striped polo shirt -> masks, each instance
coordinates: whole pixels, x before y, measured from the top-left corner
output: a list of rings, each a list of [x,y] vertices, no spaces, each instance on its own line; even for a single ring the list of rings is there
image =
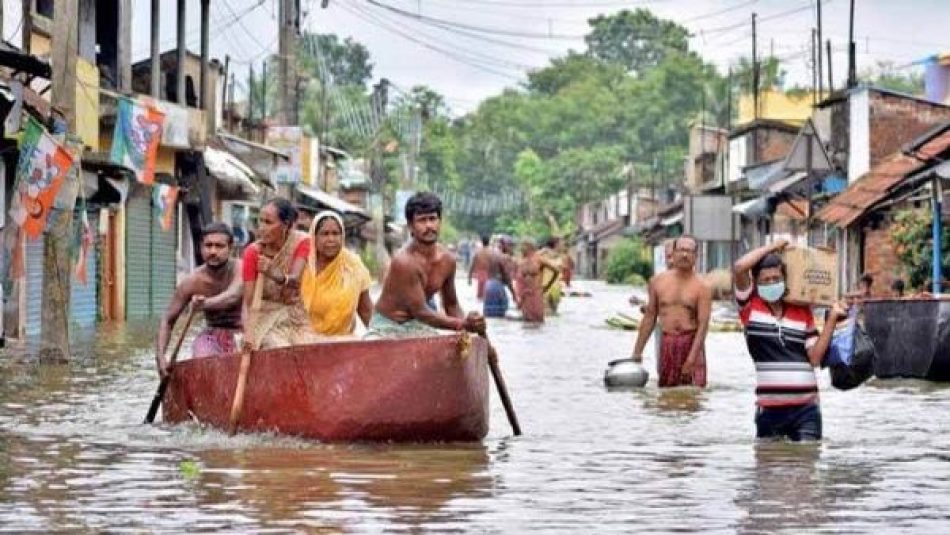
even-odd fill
[[[756,402],[759,407],[776,407],[797,406],[818,402],[818,387],[814,369],[808,358],[807,352],[817,341],[818,335],[810,307],[784,303],[783,317],[777,318],[763,299],[754,291],[754,284],[745,290],[736,290],[736,299],[740,309],[740,320],[744,328],[748,350],[755,364],[757,380]]]

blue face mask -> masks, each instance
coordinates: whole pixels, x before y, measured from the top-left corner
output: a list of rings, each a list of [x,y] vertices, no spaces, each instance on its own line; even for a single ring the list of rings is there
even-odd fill
[[[779,301],[784,295],[786,290],[785,281],[780,281],[775,283],[762,285],[757,285],[757,291],[760,297],[767,302],[774,303]]]

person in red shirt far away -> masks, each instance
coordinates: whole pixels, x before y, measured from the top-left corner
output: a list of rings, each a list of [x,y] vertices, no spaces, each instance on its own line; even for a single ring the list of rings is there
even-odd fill
[[[786,438],[793,441],[820,440],[823,435],[817,383],[814,367],[818,366],[828,349],[836,322],[847,315],[847,305],[840,301],[833,305],[826,316],[825,325],[820,334],[816,329],[811,307],[792,304],[784,301],[786,294],[786,267],[778,253],[786,247],[788,241],[781,240],[750,251],[736,261],[734,268],[735,292],[748,349],[755,365],[757,379],[755,420],[758,438]]]

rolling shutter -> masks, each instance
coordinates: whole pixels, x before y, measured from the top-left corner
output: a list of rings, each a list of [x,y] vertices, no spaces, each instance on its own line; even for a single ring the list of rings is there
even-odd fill
[[[85,285],[75,276],[75,262],[78,258],[83,232],[81,221],[81,213],[76,211],[73,227],[74,238],[77,248],[72,262],[71,277],[70,322],[81,329],[87,329],[94,328],[98,315],[97,280],[98,280],[97,243],[91,244],[87,253],[86,262],[87,281]],[[88,212],[89,223],[95,235],[98,227],[98,211]]]
[[[175,290],[177,274],[176,262],[177,254],[177,206],[172,218],[172,227],[168,230],[162,229],[160,222],[160,215],[157,209],[152,211],[153,218],[151,228],[151,313],[156,316],[163,314]]]
[[[126,230],[126,318],[131,319],[149,317],[152,311],[151,302],[151,241],[152,211],[150,193],[152,188],[140,187],[127,199]]]
[[[44,255],[44,240],[42,236],[34,240],[26,239],[24,244],[25,300],[26,304],[24,314],[24,333],[26,337],[36,337],[41,335],[44,269],[43,263]]]

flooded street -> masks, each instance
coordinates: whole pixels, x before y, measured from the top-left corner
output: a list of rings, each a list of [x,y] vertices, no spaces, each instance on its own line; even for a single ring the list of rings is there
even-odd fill
[[[630,355],[635,333],[607,329],[603,319],[618,311],[628,312],[630,288],[580,281],[577,286],[592,291],[593,298],[565,297],[560,315],[536,330],[508,320],[488,325],[525,435],[512,437],[497,395],[492,394],[491,430],[484,443],[471,445],[324,445],[274,436],[228,436],[199,426],[147,426],[140,424],[157,385],[152,352],[153,326],[106,329],[94,348],[67,365],[40,364],[17,357],[7,348],[0,362],[0,531],[313,532],[445,531],[486,533],[557,532],[857,532],[884,531],[941,532],[950,520],[950,388],[918,381],[876,381],[849,393],[831,390],[826,371],[820,372],[825,440],[820,444],[756,444],[753,439],[754,373],[740,333],[712,333],[707,344],[710,389],[657,391],[651,342],[645,356],[652,375],[646,390],[607,393],[601,380],[607,361]],[[460,285],[464,306],[473,307],[473,289]]]

